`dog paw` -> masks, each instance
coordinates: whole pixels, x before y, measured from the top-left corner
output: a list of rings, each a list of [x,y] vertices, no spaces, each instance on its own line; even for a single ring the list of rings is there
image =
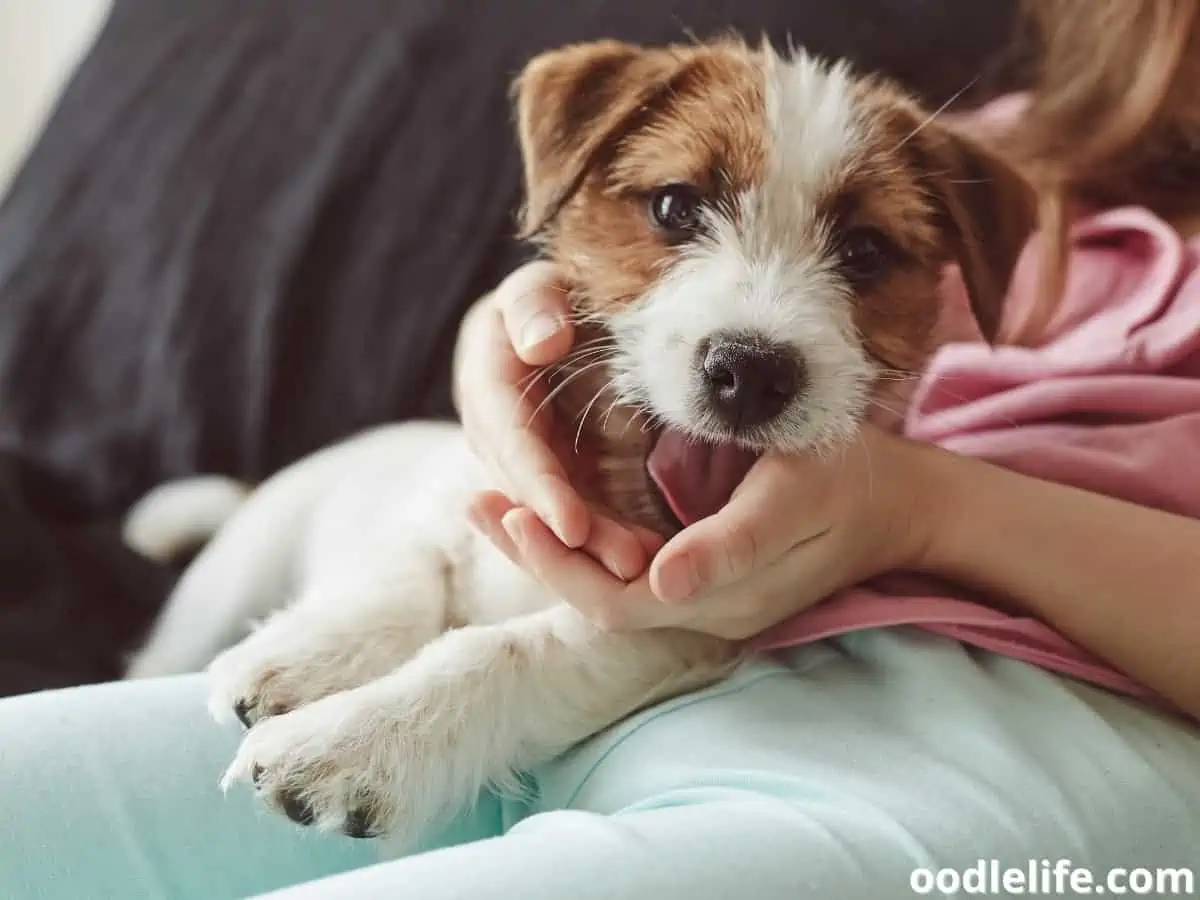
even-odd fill
[[[360,838],[385,835],[415,838],[422,831],[472,802],[480,789],[487,760],[472,756],[470,724],[463,721],[456,703],[435,709],[438,702],[423,692],[381,690],[374,684],[323,699],[281,716],[260,721],[247,734],[221,785],[225,788],[238,781],[249,781],[263,801],[299,824]]]
[[[381,638],[372,643],[364,642],[359,635],[335,625],[327,618],[291,609],[272,618],[237,645],[218,656],[209,666],[210,684],[209,711],[220,723],[237,719],[247,728],[268,717],[278,716],[338,692],[354,688],[393,669],[404,661],[404,654]]]

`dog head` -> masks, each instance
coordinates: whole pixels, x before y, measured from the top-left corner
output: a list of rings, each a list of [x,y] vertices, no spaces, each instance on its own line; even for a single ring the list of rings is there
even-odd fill
[[[757,453],[832,447],[853,437],[881,377],[918,372],[934,348],[940,305],[938,290],[945,263],[958,263],[982,334],[995,335],[1012,268],[1035,223],[1032,192],[1002,160],[938,122],[895,86],[797,52],[788,58],[734,40],[691,46],[644,48],[611,41],[571,46],[534,58],[516,84],[527,198],[523,227],[563,269],[572,286],[578,321],[598,334],[590,352],[617,407],[642,413],[648,428],[627,456],[648,456],[655,484],[677,519],[692,519],[720,506]]]

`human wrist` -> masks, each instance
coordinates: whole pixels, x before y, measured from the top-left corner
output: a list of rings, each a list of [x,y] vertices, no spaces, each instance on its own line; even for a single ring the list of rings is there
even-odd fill
[[[921,545],[911,570],[957,583],[983,586],[991,581],[989,560],[996,547],[996,541],[1007,532],[1017,532],[1030,511],[1024,508],[1028,479],[1011,471],[976,458],[960,454],[932,445],[922,445],[921,490],[926,498]]]
[[[929,444],[905,441],[905,453],[909,456],[906,468],[911,509],[907,531],[907,547],[903,569],[929,575],[945,576],[959,568],[963,518],[961,513],[969,504],[971,485],[978,476],[974,469],[985,464]]]

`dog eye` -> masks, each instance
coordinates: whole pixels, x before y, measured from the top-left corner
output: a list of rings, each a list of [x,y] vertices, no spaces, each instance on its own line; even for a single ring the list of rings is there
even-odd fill
[[[700,228],[704,198],[696,187],[688,184],[678,183],[664,186],[655,190],[651,195],[649,201],[649,211],[654,224],[676,240],[683,239]]]
[[[883,274],[895,256],[894,246],[888,238],[875,228],[864,226],[850,228],[843,236],[839,245],[839,257],[849,278],[857,283],[865,283],[875,280]]]

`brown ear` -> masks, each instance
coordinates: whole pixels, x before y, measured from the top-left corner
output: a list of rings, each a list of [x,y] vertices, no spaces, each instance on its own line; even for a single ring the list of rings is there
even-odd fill
[[[1015,169],[996,154],[971,139],[934,122],[916,136],[928,158],[929,181],[946,218],[953,254],[960,266],[974,316],[984,337],[990,342],[996,341],[1002,323],[1003,305],[1018,258],[1037,225],[1037,199],[1033,188]]]
[[[643,48],[613,40],[573,45],[539,55],[530,62],[514,84],[519,135],[524,163],[526,199],[521,234],[529,238],[545,228],[579,187],[603,151],[628,130],[656,93],[661,93],[678,65],[677,57],[664,50]]]

